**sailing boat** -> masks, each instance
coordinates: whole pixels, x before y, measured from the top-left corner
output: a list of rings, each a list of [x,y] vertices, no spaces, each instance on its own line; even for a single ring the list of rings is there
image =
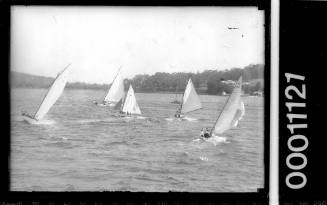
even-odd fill
[[[222,134],[226,131],[237,126],[239,120],[241,120],[245,113],[245,109],[244,104],[241,98],[242,84],[242,76],[241,76],[235,86],[232,93],[231,94],[227,100],[221,112],[213,126],[213,127],[210,132],[210,137],[217,136],[221,135]]]
[[[190,78],[187,85],[183,95],[182,103],[180,105],[175,115],[175,117],[179,118],[183,114],[185,114],[202,108],[202,105],[200,100],[193,85],[191,78]]]
[[[69,71],[68,66],[69,68],[70,64],[64,68],[57,76],[49,90],[38,109],[34,116],[24,113],[22,114],[23,120],[24,120],[31,124],[36,124],[44,118],[44,117],[50,109],[55,103],[61,95],[64,89],[67,82]]]
[[[93,101],[96,105],[101,106],[108,106],[112,107],[114,106],[123,98],[124,94],[124,84],[123,79],[120,73],[120,69],[119,69],[107,93],[102,102],[103,103],[99,103],[95,101]]]
[[[130,85],[127,93],[124,100],[121,100],[121,104],[120,111],[121,114],[129,115],[136,114],[141,114],[141,111],[137,103],[134,91],[132,85]]]

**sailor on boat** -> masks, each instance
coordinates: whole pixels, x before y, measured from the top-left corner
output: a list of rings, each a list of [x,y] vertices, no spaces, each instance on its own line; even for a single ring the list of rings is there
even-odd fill
[[[181,118],[181,115],[182,103],[178,108],[174,116],[177,118]]]
[[[22,112],[22,116],[25,116],[31,118],[35,118],[33,116],[25,112]]]
[[[200,137],[204,137],[204,131],[205,131],[203,127],[201,130],[201,132]]]
[[[201,136],[203,138],[209,138],[210,137],[210,133],[208,128],[202,128],[201,133],[200,137]]]

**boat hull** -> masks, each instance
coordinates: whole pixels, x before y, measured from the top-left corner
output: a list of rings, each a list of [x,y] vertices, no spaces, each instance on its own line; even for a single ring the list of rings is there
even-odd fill
[[[25,122],[29,124],[36,125],[51,125],[57,123],[53,120],[45,120],[47,119],[38,120],[34,119],[34,118],[22,115],[21,117],[23,122]]]
[[[95,105],[102,107],[113,107],[117,104],[115,103],[111,103],[113,102],[107,103],[102,103],[94,102]]]
[[[39,124],[41,123],[37,120],[33,118],[31,118],[27,116],[22,116],[23,121],[28,123],[31,124]]]
[[[180,104],[182,102],[178,101],[174,100],[176,101],[172,101],[169,103],[176,104]]]

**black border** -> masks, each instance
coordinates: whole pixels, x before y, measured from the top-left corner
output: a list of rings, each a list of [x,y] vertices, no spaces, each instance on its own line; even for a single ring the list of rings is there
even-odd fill
[[[119,204],[128,202],[140,204],[146,202],[146,203],[179,204],[201,204],[206,203],[219,204],[224,203],[231,204],[268,204],[269,182],[269,176],[270,136],[270,70],[270,46],[271,44],[270,39],[271,32],[270,19],[271,15],[270,0],[249,0],[243,1],[239,0],[231,1],[216,1],[212,0],[194,1],[176,1],[173,3],[161,0],[153,2],[135,1],[119,1],[117,0],[108,2],[103,0],[89,1],[80,0],[76,1],[70,0],[66,1],[62,0],[57,1],[53,0],[42,1],[42,0],[5,0],[0,4],[1,10],[1,40],[8,47],[2,47],[1,63],[4,69],[1,70],[4,74],[1,82],[6,90],[2,93],[8,93],[5,106],[7,114],[10,120],[10,89],[9,85],[10,39],[10,6],[15,5],[61,5],[66,6],[70,5],[95,6],[255,6],[259,9],[265,11],[265,51],[264,88],[265,100],[264,104],[265,108],[264,115],[264,188],[258,190],[258,192],[252,192],[240,193],[236,192],[230,193],[196,193],[178,192],[158,193],[140,192],[136,193],[132,192],[9,192],[9,168],[10,163],[9,159],[10,147],[10,122],[6,121],[6,137],[1,137],[1,145],[7,145],[7,149],[1,149],[1,164],[7,164],[8,171],[5,170],[1,180],[0,186],[1,194],[6,196],[1,200],[5,200],[5,202],[17,202],[22,201],[30,204],[34,201],[42,204],[51,201],[62,203],[69,202],[72,204],[78,204],[83,201],[88,204],[96,202],[106,203],[115,201]]]
[[[326,87],[325,71],[327,67],[327,31],[325,27],[327,16],[327,1],[309,1],[289,0],[280,2],[280,45],[279,94],[279,199],[281,203],[285,203],[290,202],[294,204],[306,203],[309,204],[327,204],[327,174],[326,159],[327,161],[326,148],[327,141],[326,134],[326,117],[327,112],[326,103],[326,98],[322,96]],[[285,90],[288,85],[293,85],[299,88],[304,83],[306,87],[306,98],[302,99],[294,95],[294,102],[301,103],[306,103],[306,107],[302,108],[294,108],[292,114],[306,114],[308,118],[304,120],[298,119],[294,119],[294,124],[307,124],[307,128],[294,130],[294,135],[298,134],[306,136],[308,140],[308,148],[300,152],[307,158],[307,165],[303,168],[299,170],[293,170],[287,167],[286,162],[287,156],[293,152],[287,147],[287,141],[292,135],[286,126],[290,122],[285,115],[289,112],[285,105],[286,102],[292,102],[285,97]],[[300,189],[291,189],[286,184],[286,176],[290,173],[296,171],[305,174],[307,181],[306,185]],[[305,81],[294,80],[291,84],[286,83],[285,73],[290,73],[305,76]],[[293,162],[295,164],[301,164],[301,161]]]

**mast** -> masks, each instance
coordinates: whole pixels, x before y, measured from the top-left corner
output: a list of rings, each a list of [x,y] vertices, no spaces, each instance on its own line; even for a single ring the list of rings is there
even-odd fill
[[[178,101],[177,96],[177,91],[179,87],[180,82],[178,78],[178,74],[177,77],[177,81],[175,91],[175,101]]]
[[[185,92],[186,88],[188,83],[187,83],[183,93],[182,99],[180,104],[179,105],[178,109],[180,109],[180,115],[181,113],[181,112],[183,105]]]

